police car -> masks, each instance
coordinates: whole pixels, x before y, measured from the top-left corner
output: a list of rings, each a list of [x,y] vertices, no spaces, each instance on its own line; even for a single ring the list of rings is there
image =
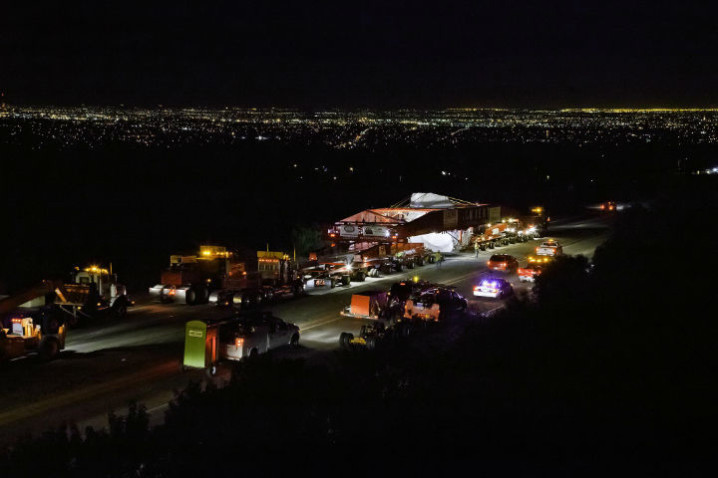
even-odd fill
[[[473,288],[473,295],[479,297],[498,298],[502,298],[510,296],[514,294],[513,286],[506,280],[499,278],[486,278],[481,280],[481,282]]]

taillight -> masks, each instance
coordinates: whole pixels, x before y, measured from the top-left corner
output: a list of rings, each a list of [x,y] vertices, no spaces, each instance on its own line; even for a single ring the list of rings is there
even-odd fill
[[[244,342],[244,339],[242,338],[236,338],[235,341],[235,347],[238,348],[242,347]]]
[[[479,290],[479,286],[474,286],[474,290]]]

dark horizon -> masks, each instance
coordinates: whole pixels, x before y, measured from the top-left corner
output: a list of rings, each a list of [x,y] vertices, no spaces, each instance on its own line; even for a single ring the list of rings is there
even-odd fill
[[[7,6],[0,24],[4,34],[0,44],[0,90],[8,103],[26,104],[229,105],[356,108],[396,108],[485,107],[532,108],[718,105],[718,93],[713,89],[718,73],[713,53],[718,43],[712,23],[715,7],[666,3],[647,9],[639,1],[603,2],[599,5],[561,1],[549,7],[525,1],[505,5],[452,2],[439,5],[429,2],[370,2],[359,5],[245,2],[187,6],[161,2],[145,5],[133,1],[101,5],[81,0],[73,9],[47,2]]]

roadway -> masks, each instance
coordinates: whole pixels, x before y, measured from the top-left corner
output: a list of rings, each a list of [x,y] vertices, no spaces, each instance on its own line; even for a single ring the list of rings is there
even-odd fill
[[[44,364],[33,356],[3,364],[0,400],[0,444],[7,444],[27,433],[36,433],[66,423],[75,423],[82,431],[85,426],[105,427],[109,410],[124,413],[130,400],[144,404],[150,413],[152,423],[160,423],[169,401],[191,381],[209,380],[201,370],[181,372],[180,361],[183,353],[184,325],[189,320],[229,315],[227,311],[207,305],[193,306],[154,303],[142,297],[122,322],[107,322],[69,331],[66,346],[59,359]],[[338,338],[342,330],[357,333],[361,325],[360,321],[341,317],[338,312],[348,304],[352,293],[376,288],[387,290],[393,282],[418,276],[425,280],[454,286],[458,292],[470,300],[472,314],[491,312],[504,304],[500,300],[472,298],[472,289],[481,274],[486,272],[486,262],[492,253],[512,254],[522,266],[539,241],[530,241],[481,252],[477,258],[473,252],[448,255],[442,266],[432,264],[379,278],[369,278],[364,282],[338,288],[312,291],[307,296],[273,305],[270,310],[277,316],[300,327],[301,345],[298,349],[281,351],[282,356],[313,358],[325,355],[338,347]],[[567,254],[592,256],[594,249],[607,238],[610,230],[605,216],[552,223],[550,237],[560,240]],[[513,273],[508,276],[518,294],[527,293],[532,284],[520,283]],[[229,369],[225,366],[214,380],[219,385],[229,378]]]

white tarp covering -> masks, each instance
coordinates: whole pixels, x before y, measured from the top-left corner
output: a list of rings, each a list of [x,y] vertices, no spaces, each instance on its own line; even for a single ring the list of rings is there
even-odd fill
[[[428,233],[422,235],[409,237],[408,241],[412,243],[420,243],[424,244],[424,247],[436,252],[436,251],[448,253],[453,251],[456,243],[456,241],[452,235],[447,233]]]
[[[411,193],[410,207],[415,208],[450,208],[455,207],[455,203],[447,196],[433,193]]]

